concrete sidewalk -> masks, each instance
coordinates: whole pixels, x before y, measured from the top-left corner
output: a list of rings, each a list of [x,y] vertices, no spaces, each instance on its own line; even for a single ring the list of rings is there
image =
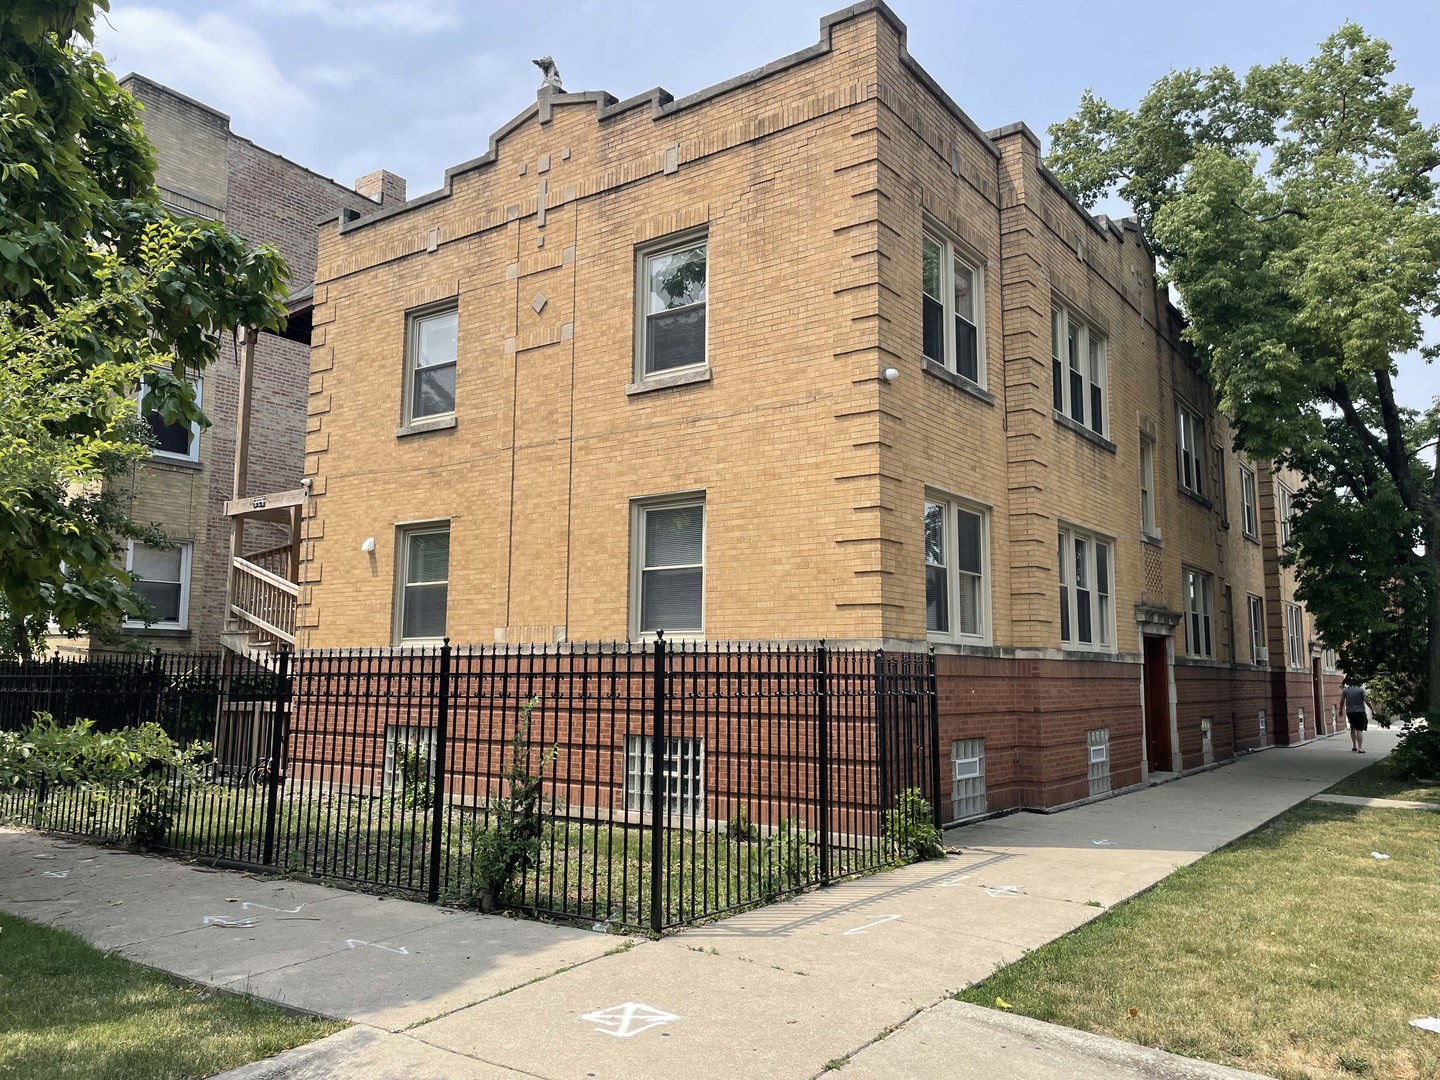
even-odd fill
[[[846,883],[651,943],[196,867],[8,831],[0,832],[0,909],[78,932],[102,947],[194,980],[234,989],[362,1025],[230,1075],[235,1080],[488,1078],[811,1077],[850,1054],[846,1076],[1233,1077],[1244,1075],[1017,1018],[989,1016],[941,999],[1099,914],[1380,757],[1395,737],[1379,731],[1372,755],[1353,755],[1339,738],[1265,752],[1223,768],[1055,815],[1017,814],[954,831],[946,838],[965,854]]]

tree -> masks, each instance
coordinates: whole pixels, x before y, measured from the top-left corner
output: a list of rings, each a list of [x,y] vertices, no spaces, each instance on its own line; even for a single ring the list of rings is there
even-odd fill
[[[216,359],[222,335],[240,326],[275,330],[283,326],[285,265],[274,248],[252,247],[218,223],[172,216],[159,204],[152,151],[141,130],[138,107],[90,47],[96,9],[108,10],[108,0],[13,0],[0,9],[0,344],[4,365],[0,426],[0,652],[29,656],[52,615],[66,630],[95,629],[147,610],[117,559],[124,538],[164,538],[129,519],[128,504],[105,483],[148,456],[148,434],[135,415],[134,394],[166,423],[207,422],[194,399],[189,377]]]
[[[1425,669],[1409,672],[1416,688],[1440,687],[1440,475],[1417,456],[1436,431],[1435,413],[1420,415],[1397,404],[1395,357],[1423,346],[1422,317],[1435,314],[1440,297],[1440,216],[1433,174],[1440,162],[1440,130],[1421,124],[1407,86],[1393,82],[1390,47],[1347,22],[1303,65],[1283,60],[1239,76],[1227,68],[1174,71],[1157,81],[1134,111],[1115,107],[1086,91],[1075,116],[1051,128],[1050,168],[1085,206],[1114,191],[1129,202],[1188,318],[1186,334],[1234,423],[1239,448],[1301,469],[1310,478],[1298,501],[1290,559],[1324,638],[1339,647],[1348,672],[1362,677],[1415,661],[1415,641],[1426,641]]]

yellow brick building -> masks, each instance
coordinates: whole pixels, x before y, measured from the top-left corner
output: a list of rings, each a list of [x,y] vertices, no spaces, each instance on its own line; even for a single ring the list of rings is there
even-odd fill
[[[982,132],[908,54],[904,26],[883,3],[864,2],[824,19],[816,45],[679,100],[660,90],[629,99],[548,89],[492,138],[487,153],[448,171],[443,189],[387,212],[322,226],[314,300],[306,475],[311,479],[299,613],[301,647],[591,641],[651,636],[839,641],[936,648],[954,817],[1012,806],[1065,804],[1231,756],[1239,750],[1312,736],[1336,696],[1309,668],[1320,648],[1304,613],[1293,674],[1276,656],[1294,586],[1277,565],[1282,509],[1270,470],[1237,456],[1133,224],[1087,215],[1043,168],[1038,140],[1023,124]]]

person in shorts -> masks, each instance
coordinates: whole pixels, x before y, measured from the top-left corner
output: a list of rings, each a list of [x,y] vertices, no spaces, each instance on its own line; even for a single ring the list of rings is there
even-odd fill
[[[1368,726],[1368,720],[1364,689],[1362,685],[1347,685],[1343,688],[1342,696],[1348,720],[1352,745],[1352,752],[1365,753],[1363,749],[1364,733]]]

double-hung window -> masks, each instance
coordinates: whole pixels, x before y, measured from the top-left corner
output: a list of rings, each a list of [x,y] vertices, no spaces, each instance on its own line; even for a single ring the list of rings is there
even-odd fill
[[[399,533],[399,583],[397,640],[401,644],[437,643],[445,637],[448,600],[448,569],[450,549],[450,529],[448,524],[404,527]]]
[[[925,502],[925,552],[927,629],[930,635],[941,639],[983,642],[988,636],[987,554],[986,550],[987,514],[981,508],[932,495]]]
[[[1255,474],[1253,470],[1242,464],[1240,468],[1240,481],[1242,500],[1243,529],[1245,537],[1258,540],[1258,522]]]
[[[1109,651],[1114,646],[1111,541],[1073,527],[1060,528],[1058,544],[1061,641],[1070,647]]]
[[[1291,668],[1303,668],[1305,664],[1303,632],[1303,619],[1302,610],[1298,605],[1286,603],[1288,660]]]
[[[1198,413],[1183,404],[1177,407],[1177,480],[1182,488],[1201,498],[1206,497],[1204,439],[1204,424]]]
[[[1292,503],[1293,495],[1289,490],[1282,486],[1277,485],[1279,508],[1281,543],[1286,549],[1290,545],[1292,533],[1292,516],[1293,510]]]
[[[125,626],[147,626],[160,629],[186,629],[188,625],[188,604],[190,587],[192,544],[184,543],[163,550],[131,539],[128,549],[126,568],[131,575],[133,588],[149,604],[151,619],[125,619]]]
[[[701,635],[704,625],[705,500],[703,494],[684,497],[639,501],[633,504],[632,531],[632,634],[645,637],[658,631],[683,635]]]
[[[166,423],[157,411],[147,411],[144,407],[145,389],[141,387],[140,414],[150,428],[154,458],[161,460],[199,462],[200,427],[198,422],[186,422]],[[190,376],[189,381],[193,390],[196,409],[201,408],[203,381],[200,376]]]
[[[1268,648],[1266,644],[1264,621],[1264,607],[1262,597],[1252,594],[1247,594],[1249,617],[1251,656],[1252,663],[1258,665],[1268,665]]]
[[[405,422],[410,423],[435,418],[453,416],[455,408],[458,347],[458,310],[453,301],[446,306],[421,310],[408,317],[406,357]]]
[[[1202,658],[1214,658],[1213,621],[1213,579],[1211,574],[1186,568],[1183,572],[1183,591],[1187,627],[1186,642],[1186,655]]]
[[[978,262],[960,254],[955,244],[931,230],[923,234],[922,265],[923,356],[932,362],[982,387],[985,381],[982,348],[983,271]]]
[[[691,234],[640,250],[637,257],[639,309],[637,379],[681,369],[703,367],[707,361],[707,308],[708,240],[706,234]]]
[[[1140,442],[1140,482],[1141,528],[1142,535],[1148,538],[1155,538],[1159,535],[1156,522],[1155,505],[1153,441],[1149,438],[1142,435]]]
[[[1052,308],[1052,372],[1054,409],[1079,424],[1086,425],[1097,434],[1105,437],[1108,432],[1107,388],[1108,384],[1106,346],[1105,338],[1065,308],[1058,305]]]

